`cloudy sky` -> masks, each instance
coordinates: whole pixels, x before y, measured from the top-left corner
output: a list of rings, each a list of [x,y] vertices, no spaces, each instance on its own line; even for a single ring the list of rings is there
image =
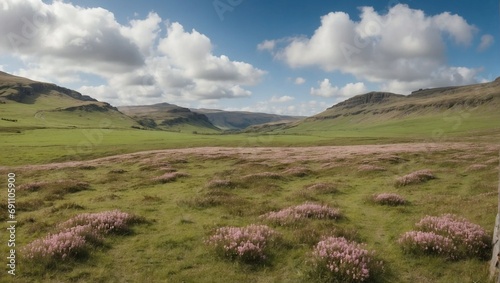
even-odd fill
[[[253,111],[297,115],[312,115],[352,96],[370,91],[388,91],[405,94],[420,88],[467,84],[490,81],[500,75],[500,10],[498,0],[387,1],[215,0],[145,0],[139,1],[99,0],[0,0],[0,70],[38,80],[56,83],[118,106],[167,102],[187,107]]]

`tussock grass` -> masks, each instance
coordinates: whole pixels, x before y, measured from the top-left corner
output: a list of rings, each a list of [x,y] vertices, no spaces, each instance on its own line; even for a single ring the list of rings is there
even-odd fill
[[[436,179],[432,171],[428,169],[423,169],[425,170],[419,170],[398,178],[395,181],[395,186],[397,187],[401,187],[409,185],[424,183],[425,182],[432,179]]]

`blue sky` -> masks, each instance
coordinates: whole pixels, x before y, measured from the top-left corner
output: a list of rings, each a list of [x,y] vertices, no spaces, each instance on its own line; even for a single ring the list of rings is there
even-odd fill
[[[0,8],[0,66],[0,70],[38,80],[53,82],[118,106],[167,102],[189,107],[253,111],[295,115],[312,115],[352,96],[370,91],[388,91],[405,94],[420,88],[476,83],[494,80],[500,73],[499,33],[500,29],[500,9],[498,0],[472,1],[372,1],[210,0],[161,1],[79,0],[68,1],[16,0],[2,0]]]

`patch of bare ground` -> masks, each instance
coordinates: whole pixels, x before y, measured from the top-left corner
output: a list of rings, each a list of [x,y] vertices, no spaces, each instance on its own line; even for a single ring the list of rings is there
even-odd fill
[[[402,159],[395,154],[404,153],[435,152],[448,150],[467,151],[478,146],[472,143],[409,143],[405,144],[367,145],[339,146],[292,147],[263,147],[259,148],[231,147],[206,147],[145,151],[134,153],[124,154],[85,161],[60,162],[37,165],[27,165],[12,167],[8,167],[4,166],[0,167],[2,172],[14,169],[21,170],[46,170],[61,169],[71,167],[80,167],[118,164],[116,163],[150,160],[168,160],[173,164],[179,164],[189,162],[185,159],[189,156],[206,157],[222,156],[251,161],[273,160],[285,164],[306,160],[325,163],[339,160],[354,159],[363,156],[374,154],[378,154],[382,161],[393,162],[398,162]],[[500,146],[495,144],[482,144],[481,149],[489,151],[498,151]]]

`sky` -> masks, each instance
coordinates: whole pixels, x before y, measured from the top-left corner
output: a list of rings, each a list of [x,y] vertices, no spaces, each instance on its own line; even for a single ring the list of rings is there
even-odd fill
[[[371,91],[386,91],[404,94],[423,88],[490,82],[500,75],[500,4],[498,0],[444,0],[440,1],[420,0],[399,1],[391,0],[364,1],[282,0],[149,0],[134,1],[114,0],[0,0],[0,70],[36,80],[55,83],[117,106],[132,105],[146,105],[165,102],[185,107],[248,111],[307,116],[313,115],[353,96]]]

